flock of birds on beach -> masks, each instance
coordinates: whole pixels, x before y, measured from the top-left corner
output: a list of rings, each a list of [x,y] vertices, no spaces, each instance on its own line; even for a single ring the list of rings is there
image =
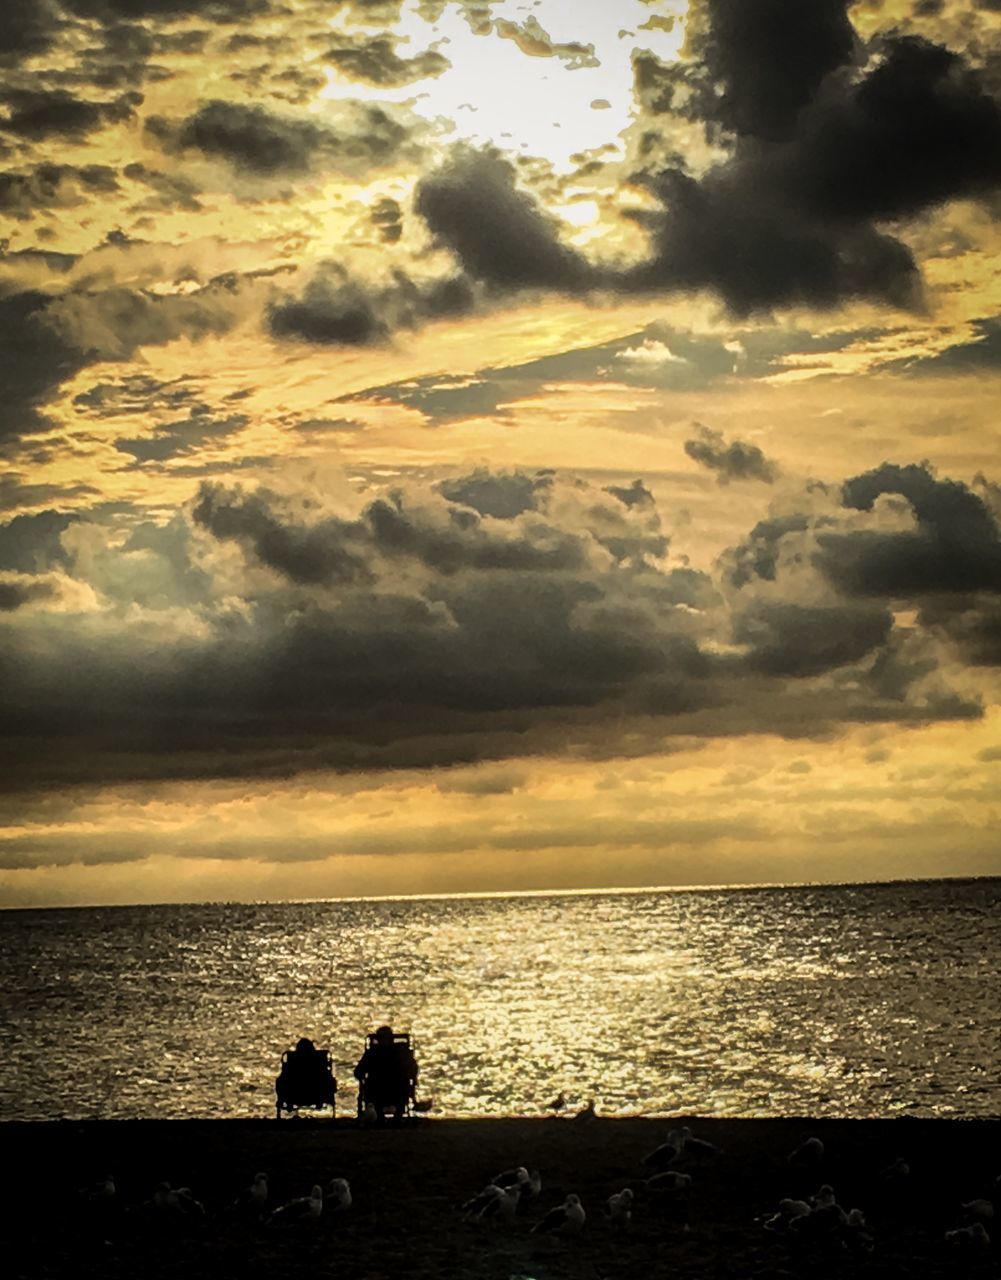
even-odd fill
[[[312,1185],[310,1193],[272,1207],[268,1175],[261,1171],[231,1202],[210,1213],[189,1188],[160,1183],[149,1199],[126,1210],[133,1220],[162,1227],[211,1221],[252,1223],[264,1229],[302,1229],[347,1213],[353,1206],[352,1190],[346,1177]],[[687,1233],[690,1197],[700,1177],[720,1160],[722,1151],[684,1126],[669,1131],[664,1141],[641,1158],[641,1175],[608,1197],[600,1207],[600,1217],[613,1232],[628,1232],[638,1211],[673,1221]],[[589,1218],[580,1196],[573,1192],[543,1214],[541,1206],[543,1183],[540,1171],[525,1164],[506,1169],[455,1208],[462,1222],[508,1225],[536,1210],[529,1232],[542,1236],[571,1237],[581,1234]],[[861,1254],[873,1251],[875,1235],[861,1209],[842,1207],[831,1184],[824,1182],[805,1198],[782,1198],[773,1209],[755,1220],[765,1231],[786,1238],[789,1244]],[[943,1245],[958,1256],[974,1259],[993,1247],[988,1228],[1001,1210],[1001,1175],[985,1195],[955,1206],[956,1224],[944,1232]],[[110,1175],[80,1191],[80,1204],[100,1232],[122,1213],[115,1179]],[[800,1181],[822,1174],[827,1159],[823,1141],[810,1136],[786,1157],[788,1166]],[[897,1198],[906,1198],[912,1170],[902,1157],[877,1174],[878,1184]],[[592,1101],[572,1119],[584,1124],[597,1115]],[[566,1107],[562,1094],[550,1107],[556,1115]]]

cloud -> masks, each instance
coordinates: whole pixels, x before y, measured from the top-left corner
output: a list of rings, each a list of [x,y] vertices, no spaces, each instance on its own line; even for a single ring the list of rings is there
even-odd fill
[[[349,101],[338,104],[333,123],[318,124],[314,118],[279,115],[262,106],[217,100],[206,103],[183,121],[170,120],[160,116],[147,117],[145,128],[168,151],[199,151],[207,156],[222,159],[238,169],[259,177],[301,173],[327,168],[358,174],[396,157],[410,145],[411,133],[401,114],[380,105]]]
[[[414,207],[439,242],[451,250],[471,277],[497,289],[545,288],[576,292],[596,286],[593,272],[581,255],[561,243],[555,223],[546,216],[531,196],[515,187],[515,168],[497,153],[459,149],[450,162],[418,183]]]
[[[703,66],[657,69],[651,54],[637,61],[637,89],[653,131],[661,115],[677,114],[735,131],[730,155],[696,178],[676,165],[649,171],[641,180],[662,210],[636,210],[633,215],[650,233],[653,254],[626,278],[625,288],[714,288],[738,315],[796,302],[824,308],[853,297],[868,297],[900,307],[915,306],[921,297],[917,265],[905,244],[878,224],[912,216],[956,198],[984,198],[1001,186],[1001,111],[975,70],[946,48],[912,37],[889,37],[871,49],[864,69],[842,66],[847,49],[841,4],[800,6],[763,0],[753,5],[710,4],[706,49],[717,51]],[[784,14],[790,20],[789,37],[801,45],[812,30],[814,56],[780,76],[761,76],[756,39],[736,39],[740,32],[767,30]],[[772,42],[775,53],[786,47],[784,39]],[[723,77],[717,94],[713,74]]]
[[[17,63],[20,59],[45,52],[50,46],[60,26],[58,14],[54,4],[48,0],[15,0],[0,7],[0,61]]]
[[[0,211],[21,220],[31,219],[41,209],[71,208],[85,203],[96,194],[109,194],[118,190],[116,171],[108,166],[98,164],[79,167],[71,165],[46,163],[27,171],[7,171],[0,173]]]
[[[344,35],[325,50],[324,60],[334,66],[345,78],[372,85],[396,87],[443,74],[451,65],[448,59],[435,50],[429,49],[408,58],[400,56],[396,49],[396,43],[390,36],[352,37]]]
[[[884,512],[839,506],[836,494],[800,495],[814,503],[774,526],[771,574],[727,579],[728,559],[714,577],[672,560],[655,501],[643,480],[603,489],[579,477],[551,472],[495,472],[482,468],[431,484],[416,481],[347,505],[315,488],[299,491],[204,484],[193,507],[163,523],[147,519],[128,530],[120,519],[19,518],[0,529],[9,574],[58,572],[67,586],[56,609],[40,596],[4,616],[5,708],[31,735],[0,741],[8,790],[105,779],[287,775],[308,770],[425,767],[569,752],[593,758],[664,751],[672,739],[768,732],[793,737],[832,732],[843,723],[921,722],[980,715],[977,698],[956,693],[949,678],[972,659],[935,619],[897,623],[892,598],[845,596],[815,560],[821,538],[837,526],[882,528]]]
[[[362,346],[385,342],[399,328],[415,329],[434,319],[463,314],[473,308],[474,290],[460,275],[416,282],[398,270],[383,284],[364,284],[352,278],[345,269],[333,262],[321,265],[299,296],[284,295],[269,306],[267,316],[268,328],[274,337],[314,343],[323,346]]]
[[[0,613],[13,612],[27,604],[40,600],[48,599],[57,594],[55,586],[46,580],[16,578],[0,575]]]
[[[94,102],[81,99],[63,90],[30,90],[16,89],[0,95],[0,101],[8,113],[0,121],[0,129],[31,140],[47,139],[56,136],[71,139],[81,138],[110,124],[127,122],[135,117],[136,107],[144,101],[142,95],[131,91],[110,102]]]
[[[768,459],[758,446],[737,440],[728,443],[720,431],[697,424],[697,435],[683,443],[686,454],[702,466],[714,472],[720,484],[725,484],[734,479],[751,479],[771,483],[778,477],[778,466]]]
[[[600,66],[593,44],[574,42],[560,43],[554,42],[535,17],[531,15],[522,23],[497,18],[494,25],[497,35],[514,42],[523,54],[534,57],[555,57],[564,62],[569,70]]]
[[[1001,593],[1001,533],[996,519],[982,498],[960,482],[937,479],[927,465],[886,465],[847,480],[841,494],[845,507],[872,512],[878,500],[887,495],[901,495],[913,513],[915,528],[882,532],[868,529],[846,532],[826,532],[820,536],[817,562],[822,571],[846,593],[855,596],[917,597],[984,590]]]

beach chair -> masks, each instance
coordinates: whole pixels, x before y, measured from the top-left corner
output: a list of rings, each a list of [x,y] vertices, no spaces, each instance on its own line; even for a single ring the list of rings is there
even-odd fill
[[[370,1076],[365,1066],[373,1051],[377,1050],[378,1042],[376,1032],[366,1036],[366,1050],[355,1073],[359,1081],[358,1098],[358,1114],[361,1121],[367,1119],[369,1104],[381,1113],[399,1121],[412,1118],[415,1112],[427,1110],[428,1106],[416,1100],[416,1085],[418,1069],[410,1033],[394,1033],[392,1045],[393,1055],[393,1072],[387,1072],[384,1068]]]
[[[276,1118],[281,1118],[283,1112],[295,1114],[302,1108],[321,1110],[328,1107],[334,1112],[336,1105],[337,1084],[329,1050],[315,1048],[311,1042],[300,1040],[296,1048],[285,1051],[282,1056],[280,1073],[276,1079]]]

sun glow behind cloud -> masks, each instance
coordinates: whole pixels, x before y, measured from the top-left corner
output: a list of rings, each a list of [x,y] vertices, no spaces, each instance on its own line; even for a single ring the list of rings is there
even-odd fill
[[[488,34],[475,34],[456,6],[450,4],[433,26],[421,17],[417,0],[410,0],[398,29],[403,41],[400,51],[410,58],[430,48],[443,54],[451,65],[438,76],[398,88],[360,86],[330,67],[323,68],[329,82],[320,95],[324,99],[353,98],[406,102],[431,124],[448,129],[442,140],[462,139],[476,146],[488,145],[549,160],[559,172],[577,167],[572,157],[607,144],[619,145],[619,137],[635,117],[631,52],[639,43],[667,62],[676,57],[684,38],[684,2],[657,6],[661,17],[670,12],[676,19],[670,32],[660,27],[639,31],[650,20],[651,8],[640,0],[567,4],[565,0],[544,0],[528,9],[516,0],[492,6],[493,26]],[[558,56],[527,56],[514,40],[497,35],[497,24],[524,25],[527,12],[555,43],[594,45],[597,65],[566,66]],[[622,31],[632,33],[633,38],[619,38]],[[332,19],[332,28],[344,22]],[[609,104],[595,109],[593,102]]]

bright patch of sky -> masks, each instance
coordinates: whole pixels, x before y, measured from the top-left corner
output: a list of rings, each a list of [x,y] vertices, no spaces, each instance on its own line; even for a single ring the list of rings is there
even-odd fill
[[[487,35],[474,35],[456,5],[449,5],[433,26],[420,17],[414,4],[407,5],[397,29],[400,57],[412,58],[430,48],[445,56],[452,65],[440,76],[393,89],[361,86],[329,68],[324,98],[358,98],[409,103],[417,113],[432,122],[449,121],[453,127],[448,137],[546,158],[559,170],[568,171],[576,167],[570,156],[617,141],[634,116],[632,51],[647,48],[666,61],[676,58],[684,33],[685,0],[667,0],[653,7],[638,0],[536,0],[530,4],[510,2],[493,6],[494,26]],[[515,39],[498,35],[497,24],[514,23],[529,36],[540,27],[553,45],[592,45],[598,66],[581,65],[581,58],[527,54]],[[676,18],[671,30],[641,28],[653,18]]]

